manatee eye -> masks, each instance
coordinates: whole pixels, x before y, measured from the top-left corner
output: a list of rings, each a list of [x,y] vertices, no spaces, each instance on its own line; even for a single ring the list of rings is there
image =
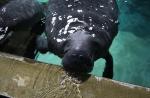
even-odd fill
[[[64,50],[64,54],[68,52],[70,50],[66,48]]]
[[[69,49],[70,40],[67,40],[63,42],[62,45],[62,46],[64,50],[63,49],[64,53],[66,53],[70,50]]]

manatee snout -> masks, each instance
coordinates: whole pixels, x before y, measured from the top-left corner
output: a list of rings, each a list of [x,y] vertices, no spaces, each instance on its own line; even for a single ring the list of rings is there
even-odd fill
[[[92,47],[95,48],[92,45],[92,38],[87,32],[79,31],[75,33],[70,36],[70,40],[68,41],[66,46],[65,49],[67,50],[64,55],[62,59],[62,64],[65,70],[68,71],[78,73],[76,72],[83,73],[81,72],[86,73],[91,72],[91,69],[92,71],[94,65],[93,56],[93,52]]]
[[[66,71],[75,72],[85,72],[83,73],[90,72],[92,70],[93,64],[92,58],[87,55],[84,51],[76,50],[71,50],[67,52],[64,56],[62,62],[63,66]]]

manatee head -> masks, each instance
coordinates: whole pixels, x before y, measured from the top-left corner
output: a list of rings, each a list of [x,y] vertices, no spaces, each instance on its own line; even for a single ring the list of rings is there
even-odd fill
[[[70,34],[70,35],[64,44],[64,55],[62,59],[62,64],[65,70],[70,72],[81,73],[87,73],[92,71],[94,64],[94,62],[96,58],[99,53],[98,54],[99,50],[99,46],[100,46],[98,42],[95,37],[91,36],[89,32],[85,31],[78,31],[72,34]]]

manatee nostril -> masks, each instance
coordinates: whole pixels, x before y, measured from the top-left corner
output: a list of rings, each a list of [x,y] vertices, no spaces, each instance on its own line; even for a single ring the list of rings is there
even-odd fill
[[[71,57],[76,58],[82,59],[87,58],[83,55],[79,54],[71,54]]]
[[[89,59],[90,58],[85,55],[74,53],[73,53],[69,55],[65,55],[62,60],[62,64],[64,69],[69,72],[82,72],[80,73],[85,72],[86,73],[91,71],[92,69],[92,61]]]
[[[79,55],[79,59],[80,57],[81,59],[85,57],[83,55]]]
[[[72,57],[77,57],[77,54],[71,54]]]

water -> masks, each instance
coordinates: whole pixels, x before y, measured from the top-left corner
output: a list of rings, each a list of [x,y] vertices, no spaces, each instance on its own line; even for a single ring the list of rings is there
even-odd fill
[[[114,41],[110,49],[114,59],[114,77],[113,79],[125,82],[143,86],[150,87],[150,38],[150,27],[149,29],[150,23],[150,1],[146,0],[118,0],[118,4],[120,9],[120,22],[119,33],[115,40]],[[36,60],[48,63],[56,64],[61,66],[61,59],[51,53],[43,54],[38,53],[37,57],[36,55]],[[104,70],[104,65],[105,61],[100,59],[101,60],[96,61],[95,64],[92,74],[96,75],[97,76],[102,76],[103,68]]]

